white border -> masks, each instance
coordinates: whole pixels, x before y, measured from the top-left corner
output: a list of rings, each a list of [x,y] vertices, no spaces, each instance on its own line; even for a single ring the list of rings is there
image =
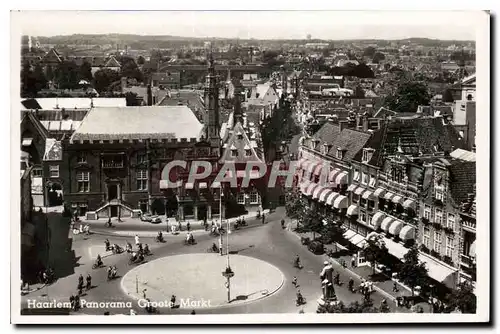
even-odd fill
[[[363,322],[384,323],[391,322],[395,323],[418,322],[424,323],[441,322],[459,323],[464,322],[486,321],[490,318],[489,311],[489,300],[490,296],[489,279],[490,234],[489,223],[489,186],[490,182],[489,167],[489,114],[490,110],[489,101],[490,82],[489,77],[490,63],[489,34],[489,18],[486,12],[475,12],[463,17],[476,28],[477,76],[477,110],[481,112],[477,120],[477,157],[477,200],[478,217],[477,240],[481,240],[478,250],[477,275],[478,306],[476,315],[450,314],[386,314],[382,317],[378,314],[351,315],[347,314],[324,315],[306,314],[295,316],[288,314],[207,315],[196,315],[196,323],[304,323],[352,323]],[[17,282],[20,274],[18,263],[20,241],[18,227],[19,222],[19,174],[18,170],[19,148],[19,114],[18,108],[20,59],[19,54],[19,39],[22,23],[12,15],[10,52],[11,58],[11,135],[12,139],[10,159],[11,163],[11,224],[11,282]],[[15,323],[57,323],[61,324],[90,323],[144,323],[173,324],[192,323],[193,319],[191,315],[183,316],[158,317],[145,316],[123,317],[83,316],[78,317],[56,316],[20,316],[20,298],[17,283],[11,285],[11,320]],[[376,15],[364,15],[364,22],[383,23],[399,21],[397,12],[377,12]],[[429,13],[413,12],[411,16],[424,25],[430,23]],[[446,23],[453,13],[444,11],[439,13],[440,21]],[[358,21],[351,16],[357,13],[343,12],[341,16],[352,23]],[[268,4],[263,8],[272,9],[273,4]],[[313,3],[308,3],[308,8],[315,8]],[[27,24],[36,24],[36,22],[23,22]],[[43,3],[46,9],[50,4]],[[140,6],[148,6],[141,2]],[[80,2],[75,6],[82,6]],[[325,5],[316,8],[325,8]],[[445,23],[443,29],[447,28]]]

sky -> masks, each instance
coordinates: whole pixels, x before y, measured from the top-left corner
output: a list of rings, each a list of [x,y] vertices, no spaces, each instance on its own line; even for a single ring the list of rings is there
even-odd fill
[[[422,37],[439,39],[476,40],[475,23],[486,15],[482,12],[438,11],[324,11],[178,11],[172,12],[156,11],[24,11],[12,13],[12,24],[17,26],[24,35],[45,36],[79,34],[98,34],[117,33],[147,35],[167,35],[191,37],[204,37],[272,39],[305,39],[309,33],[313,38],[337,40],[344,39],[402,39],[412,37]]]

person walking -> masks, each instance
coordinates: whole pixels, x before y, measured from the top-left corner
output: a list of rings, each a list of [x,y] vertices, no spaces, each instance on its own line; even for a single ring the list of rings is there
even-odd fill
[[[356,255],[353,255],[351,261],[351,267],[354,268],[356,267],[356,259],[357,259]]]
[[[191,228],[190,222],[188,222],[186,226],[188,232],[190,232]]]
[[[137,247],[140,243],[138,235],[136,233],[135,238],[135,243]]]

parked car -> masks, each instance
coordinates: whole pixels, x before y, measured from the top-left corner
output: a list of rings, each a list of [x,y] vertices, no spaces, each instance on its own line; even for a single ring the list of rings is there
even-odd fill
[[[161,217],[157,216],[152,216],[150,222],[155,224],[160,223],[162,222]]]
[[[152,221],[152,217],[151,215],[146,213],[145,215],[144,213],[140,215],[142,216],[140,217],[141,221],[147,222],[151,222]]]
[[[317,255],[325,254],[324,253],[324,244],[319,241],[311,241],[308,245],[308,249],[313,253]]]

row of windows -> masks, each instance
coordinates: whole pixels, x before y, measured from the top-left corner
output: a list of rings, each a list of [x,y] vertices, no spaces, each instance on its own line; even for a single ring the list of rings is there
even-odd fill
[[[439,208],[435,208],[434,211],[434,222],[439,224],[443,224],[443,220],[446,219],[446,212],[443,212],[443,210]],[[456,217],[455,214],[449,213],[448,212],[446,223],[446,227],[451,228],[449,229],[455,230]],[[430,206],[426,205],[424,207],[424,218],[429,219],[427,220],[432,221],[432,211]]]
[[[90,192],[90,172],[86,171],[81,171],[76,173],[77,186],[78,192]],[[147,190],[148,184],[148,179],[147,170],[140,170],[136,172],[137,186],[137,190]]]
[[[434,240],[433,247],[432,249],[436,252],[440,254],[441,253],[442,241],[442,232],[440,231],[434,231]],[[452,257],[452,256],[454,249],[454,238],[451,236],[447,236],[446,238],[445,253],[446,256]],[[424,246],[430,249],[430,229],[426,227],[425,227],[423,231],[423,242]]]
[[[376,178],[375,177],[370,175],[363,172],[360,173],[359,171],[355,170],[354,171],[353,180],[357,182],[359,182],[364,185],[367,185],[371,187],[375,187],[376,182]]]
[[[248,194],[250,204],[259,204],[259,196],[257,192],[255,191],[252,192]],[[237,196],[237,203],[240,204],[245,204],[245,194],[243,193],[238,193]]]

